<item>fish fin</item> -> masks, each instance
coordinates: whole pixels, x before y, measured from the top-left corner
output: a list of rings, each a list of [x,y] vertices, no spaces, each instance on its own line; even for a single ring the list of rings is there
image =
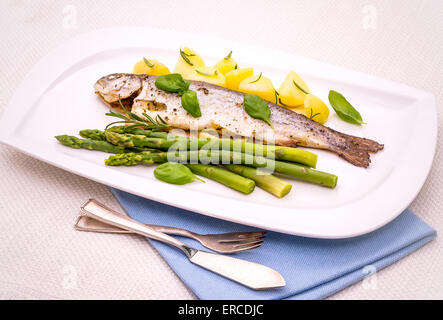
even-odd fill
[[[355,166],[367,168],[371,162],[369,153],[365,151],[353,149],[348,149],[350,150],[342,151],[337,151],[338,155]]]
[[[344,139],[345,137],[347,145],[358,150],[375,153],[383,149],[384,145],[372,140],[344,134],[341,134]]]
[[[340,156],[349,162],[357,166],[367,168],[371,162],[370,157],[370,153],[375,153],[383,149],[384,145],[377,142],[373,140],[342,134],[340,136],[345,140],[343,146],[339,150],[335,150]]]

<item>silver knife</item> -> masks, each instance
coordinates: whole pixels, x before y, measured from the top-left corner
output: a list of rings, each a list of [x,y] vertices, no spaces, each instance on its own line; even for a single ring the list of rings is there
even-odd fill
[[[128,216],[124,216],[93,199],[89,199],[81,208],[82,213],[86,216],[121,228],[170,245],[174,246],[182,251],[192,263],[253,289],[258,290],[262,290],[281,287],[285,286],[285,280],[278,272],[266,266],[240,259],[195,249],[172,237],[164,233],[156,231],[149,227],[132,219]]]

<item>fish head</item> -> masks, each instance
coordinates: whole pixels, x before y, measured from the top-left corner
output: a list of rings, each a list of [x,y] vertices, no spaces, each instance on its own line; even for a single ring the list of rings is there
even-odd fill
[[[119,103],[119,98],[126,105],[131,105],[134,98],[141,92],[143,81],[148,75],[143,75],[120,73],[115,73],[103,77],[98,80],[94,85],[95,93],[106,103],[112,107],[118,107]]]

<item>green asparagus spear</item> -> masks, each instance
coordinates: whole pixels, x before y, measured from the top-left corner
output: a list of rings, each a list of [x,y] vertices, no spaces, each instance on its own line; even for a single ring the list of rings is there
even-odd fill
[[[151,152],[147,151],[135,153],[134,152],[121,154],[117,154],[113,156],[111,156],[107,159],[105,159],[105,164],[108,166],[134,166],[141,163],[145,163],[149,164],[156,163],[162,163],[167,162],[162,158],[155,158]]]
[[[209,178],[241,192],[248,194],[252,192],[255,186],[254,181],[231,172],[214,166],[202,164],[186,164],[193,173]],[[139,153],[135,153],[117,154],[105,159],[105,164],[112,166],[133,166],[141,163],[145,164],[162,163],[167,162],[167,153],[161,153],[141,152]],[[174,159],[179,162],[186,162],[190,152],[186,152],[183,158],[178,157],[178,153],[176,153],[177,157]],[[197,154],[200,151],[190,151]]]
[[[88,139],[81,139],[74,136],[64,135],[60,135],[55,137],[59,142],[66,146],[77,149],[81,148],[91,150],[96,150],[116,154],[125,152],[124,148],[119,146],[112,145],[112,144],[106,141],[100,141]]]
[[[231,188],[246,194],[250,194],[254,190],[255,186],[255,182],[251,179],[242,176],[224,169],[212,165],[202,164],[186,164],[187,167],[190,168],[193,173],[214,180]]]
[[[106,141],[106,137],[104,132],[100,130],[94,129],[84,129],[86,130],[81,130],[79,133],[80,136],[86,139],[94,140],[99,141]]]
[[[191,144],[191,140],[185,137],[173,137],[170,139],[159,138],[155,137],[151,137],[143,135],[121,134],[109,131],[106,131],[105,133],[107,141],[115,145],[126,147],[145,147],[156,148],[164,150],[168,150],[172,146],[174,145],[181,149],[191,149],[195,150],[199,149],[205,145],[209,141],[206,139],[199,139],[195,140],[198,144],[196,147]]]
[[[286,162],[278,161],[241,153],[228,151],[210,150],[200,150],[196,151],[182,151],[162,152],[144,155],[143,157],[132,156],[138,154],[131,154],[110,156],[105,162],[106,165],[134,165],[145,162],[149,163],[170,161],[183,162],[199,160],[201,162],[206,162],[216,164],[245,164],[249,166],[260,168],[273,169],[275,172],[294,177],[331,188],[335,188],[337,181],[337,176],[332,174],[308,168],[304,166]],[[125,163],[121,163],[123,157]]]
[[[246,142],[242,140],[220,139],[215,138],[213,139],[189,138],[176,136],[169,136],[168,138],[154,137],[143,135],[122,134],[110,131],[106,131],[106,135],[107,141],[113,144],[128,147],[147,147],[167,150],[172,146],[182,149],[194,150],[203,148],[210,149],[228,150],[250,154],[254,154],[269,158],[295,162],[315,168],[317,161],[317,155],[308,151],[301,149],[270,145],[264,145]]]
[[[149,130],[145,130],[141,128],[128,126],[114,126],[106,130],[108,131],[121,134],[125,134],[144,135],[149,137],[160,138],[167,138],[169,133],[165,132],[153,131]],[[103,134],[104,136],[104,132],[102,130]]]
[[[254,180],[257,186],[261,188],[279,198],[281,198],[288,194],[291,191],[292,185],[284,180],[277,177],[269,173],[262,170],[241,165],[232,164],[224,165],[227,169],[240,175],[250,179]]]

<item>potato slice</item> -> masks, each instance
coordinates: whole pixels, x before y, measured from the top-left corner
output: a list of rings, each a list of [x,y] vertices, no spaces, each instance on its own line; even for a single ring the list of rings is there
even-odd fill
[[[180,49],[180,55],[174,69],[174,73],[180,73],[184,78],[196,68],[200,68],[205,66],[203,59],[193,50],[187,47],[182,48],[184,49]]]
[[[304,102],[304,106],[306,114],[307,117],[321,124],[325,123],[329,116],[329,109],[327,106],[322,100],[315,96],[311,94],[307,94],[305,97]]]
[[[133,73],[138,74],[145,74],[158,76],[168,74],[170,73],[169,69],[162,63],[160,61],[153,59],[148,59],[144,58],[138,62],[134,65],[133,72]]]
[[[225,76],[213,67],[201,67],[194,70],[193,70],[188,74],[186,78],[187,80],[200,81],[206,82],[220,86],[225,86]]]
[[[216,63],[214,67],[221,73],[224,75],[225,75],[229,72],[238,68],[238,66],[235,60],[231,57],[232,53],[232,50],[228,55]]]
[[[260,76],[255,76],[249,77],[241,81],[239,85],[238,91],[245,93],[254,94],[259,96],[265,100],[272,102],[275,102],[275,89],[270,79],[264,76],[260,72]]]
[[[226,88],[233,90],[238,90],[239,84],[245,79],[253,76],[253,68],[244,68],[240,69],[235,69],[229,72],[225,75],[226,81]]]
[[[279,96],[281,103],[281,105],[286,107],[291,108],[303,105],[305,97],[310,91],[307,85],[299,75],[296,72],[292,71],[288,73],[288,74],[278,90]]]

